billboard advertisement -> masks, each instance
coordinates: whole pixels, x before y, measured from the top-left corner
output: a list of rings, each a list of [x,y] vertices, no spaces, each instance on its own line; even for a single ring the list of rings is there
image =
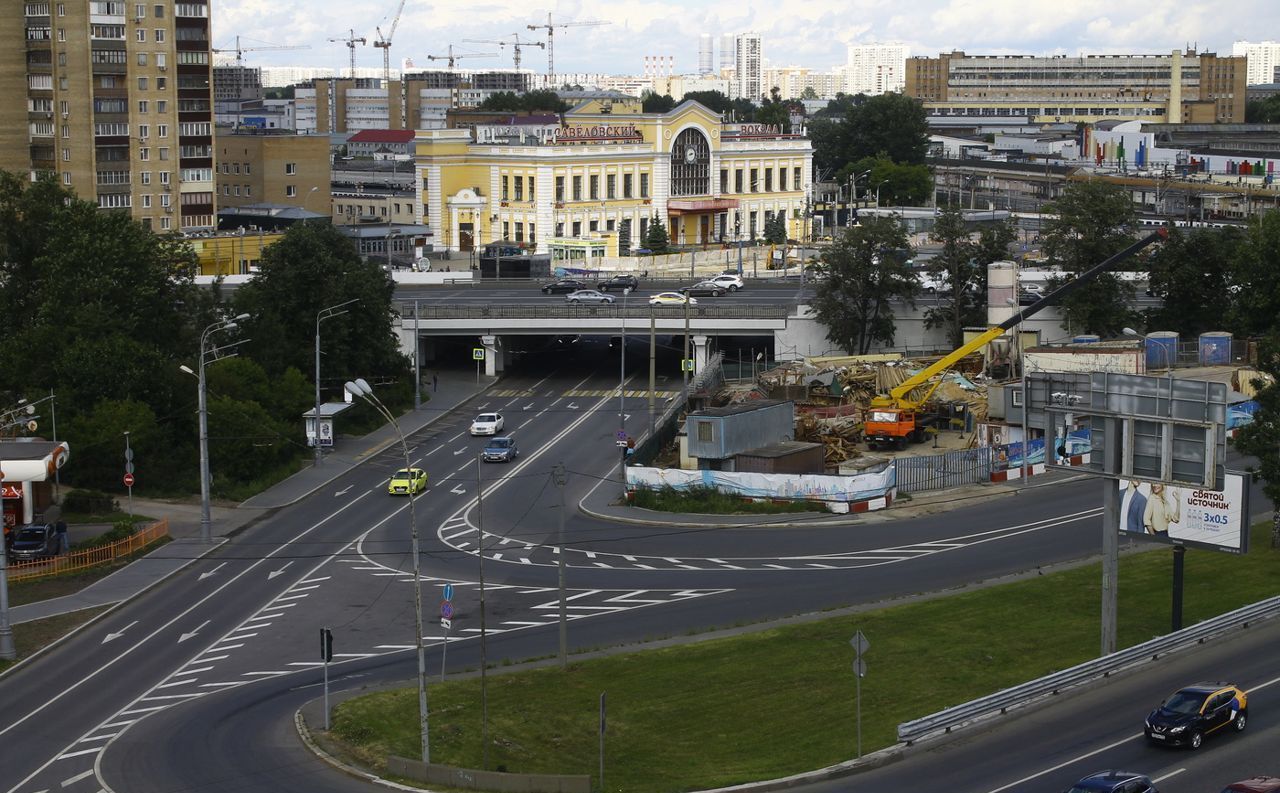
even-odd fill
[[[1248,511],[1246,479],[1243,474],[1229,473],[1224,478],[1222,491],[1155,484],[1133,480],[1120,480],[1120,529],[1122,535],[1140,535],[1163,542],[1235,553],[1246,553],[1248,538]]]

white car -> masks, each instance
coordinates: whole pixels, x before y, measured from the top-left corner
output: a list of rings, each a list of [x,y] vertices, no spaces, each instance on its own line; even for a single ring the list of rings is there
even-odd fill
[[[722,274],[714,277],[709,280],[726,288],[731,292],[735,292],[744,287],[744,282],[741,276],[734,274]]]
[[[697,300],[677,292],[663,292],[651,296],[648,301],[650,306],[681,306],[687,303],[690,306],[697,305]]]
[[[504,426],[504,420],[500,413],[482,413],[477,416],[470,426],[470,433],[472,436],[485,435],[496,435],[502,431]]]

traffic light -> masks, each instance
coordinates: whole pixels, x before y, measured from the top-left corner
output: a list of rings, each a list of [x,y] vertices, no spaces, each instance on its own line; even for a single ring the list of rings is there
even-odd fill
[[[333,639],[331,631],[326,628],[321,628],[321,659],[325,662],[331,662],[333,655]]]

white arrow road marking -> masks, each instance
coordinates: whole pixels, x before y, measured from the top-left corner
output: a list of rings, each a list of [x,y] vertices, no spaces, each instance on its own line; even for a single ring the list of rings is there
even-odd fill
[[[268,575],[268,579],[270,580],[284,573],[287,568],[292,564],[292,561],[285,563],[282,567],[275,571],[271,571]]]
[[[624,421],[629,420],[630,420],[631,416],[631,414],[624,414]]]
[[[576,410],[579,409],[579,408],[576,402],[570,402],[567,406],[568,409]]]
[[[533,403],[526,404],[528,405],[523,406],[522,410],[526,411],[531,409],[535,406],[534,405]]]
[[[102,641],[103,644],[121,637],[127,630],[138,623],[136,619],[128,625],[116,632],[108,633]]]
[[[213,569],[213,570],[202,573],[199,575],[198,580],[203,580],[216,574],[222,567],[226,565],[226,562],[223,562]]]
[[[454,494],[465,494],[466,491],[460,485],[456,485],[450,492]]]
[[[350,485],[345,488],[339,491],[335,492],[334,496],[337,497],[344,495],[352,489],[353,485]]]
[[[453,454],[455,456],[465,453],[467,451],[466,446],[462,448],[454,451]]]
[[[181,643],[197,635],[205,626],[209,624],[210,620],[206,620],[194,630],[190,632],[184,633],[180,636],[178,642]]]

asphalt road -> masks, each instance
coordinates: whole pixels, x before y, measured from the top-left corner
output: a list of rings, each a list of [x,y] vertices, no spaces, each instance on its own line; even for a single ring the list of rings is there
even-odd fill
[[[318,764],[298,745],[290,720],[296,707],[317,694],[317,627],[334,630],[337,687],[412,678],[414,664],[409,502],[385,494],[387,475],[404,462],[393,448],[290,508],[257,523],[217,551],[0,682],[4,790],[27,793],[45,790],[159,792],[198,790],[278,791],[367,790],[366,786]],[[620,526],[566,513],[572,648],[597,647],[957,586],[1092,554],[1099,546],[1099,483],[1085,481],[1029,490],[1007,499],[973,502],[946,514],[891,521],[875,514],[852,527],[781,530]],[[548,474],[561,461],[569,472],[563,500],[573,506],[593,488],[620,487],[616,479],[618,418],[613,363],[559,368],[551,355],[542,375],[510,375],[488,394],[410,437],[411,459],[431,473],[430,491],[414,503],[423,544],[423,599],[427,606],[428,669],[440,669],[443,634],[434,615],[444,583],[454,584],[456,611],[447,654],[452,670],[476,665],[480,566],[477,548],[483,542],[489,662],[551,654],[557,642],[556,540],[560,494]],[[485,442],[466,433],[471,416],[482,409],[502,411],[523,452],[514,464],[478,465],[475,457]],[[634,435],[647,419],[645,400],[627,398],[624,424]],[[485,487],[483,504],[476,503],[478,474]]]

